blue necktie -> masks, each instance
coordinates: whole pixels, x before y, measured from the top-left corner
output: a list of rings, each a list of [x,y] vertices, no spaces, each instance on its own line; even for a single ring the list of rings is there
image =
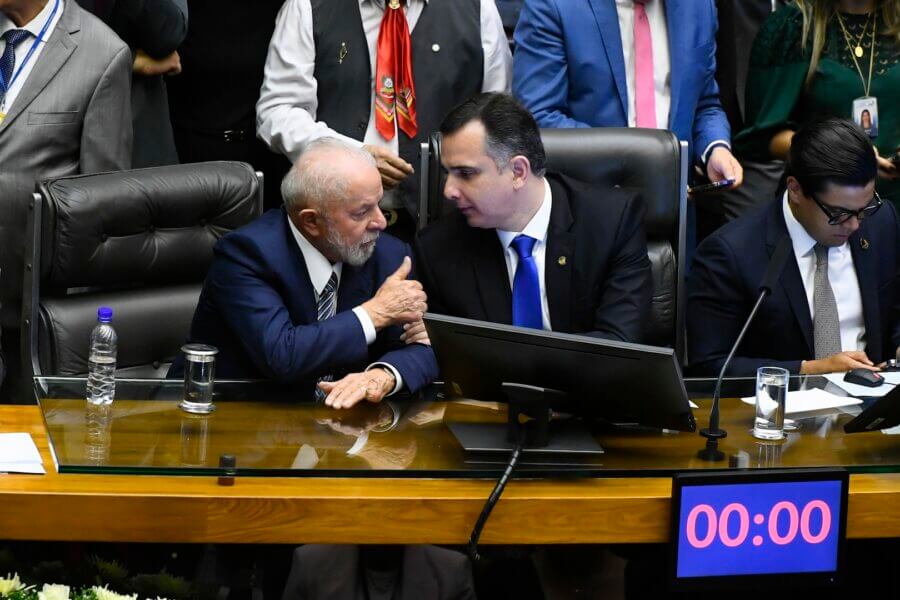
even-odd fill
[[[23,40],[32,35],[29,31],[21,29],[13,29],[3,33],[2,38],[6,43],[2,56],[0,56],[0,69],[6,89],[0,91],[0,97],[3,97],[10,86],[15,64],[15,47]]]
[[[513,282],[512,324],[516,326],[541,329],[543,324],[540,285],[537,266],[532,254],[536,239],[525,235],[519,235],[510,243],[519,258]]]

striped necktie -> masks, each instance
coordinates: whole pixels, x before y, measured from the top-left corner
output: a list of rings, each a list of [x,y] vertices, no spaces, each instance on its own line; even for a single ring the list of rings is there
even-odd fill
[[[331,276],[318,298],[317,307],[317,321],[323,321],[334,316],[336,307],[336,293],[338,282],[337,275],[333,270]],[[327,394],[316,385],[315,392],[315,398],[318,403],[324,402]],[[333,374],[328,374],[319,378],[317,382],[328,382],[333,381]]]

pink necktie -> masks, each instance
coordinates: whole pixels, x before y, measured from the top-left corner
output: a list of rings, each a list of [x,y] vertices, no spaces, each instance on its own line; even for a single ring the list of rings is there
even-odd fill
[[[634,38],[635,72],[634,84],[635,90],[635,112],[636,126],[640,128],[656,128],[657,124],[655,104],[655,98],[652,43],[650,26],[644,5],[648,0],[634,0],[634,23],[633,30]]]

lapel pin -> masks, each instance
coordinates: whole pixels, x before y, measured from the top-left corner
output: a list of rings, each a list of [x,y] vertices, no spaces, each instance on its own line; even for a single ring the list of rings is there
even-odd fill
[[[348,50],[346,42],[342,42],[340,47],[339,54],[339,64],[342,64],[344,59],[348,54]]]
[[[436,53],[440,51],[440,45],[436,43],[431,46],[432,52]]]
[[[560,266],[565,266],[567,263],[567,258],[564,256],[560,256],[557,261]]]
[[[868,250],[870,246],[870,242],[865,238],[861,238],[860,241],[860,245],[863,251]]]

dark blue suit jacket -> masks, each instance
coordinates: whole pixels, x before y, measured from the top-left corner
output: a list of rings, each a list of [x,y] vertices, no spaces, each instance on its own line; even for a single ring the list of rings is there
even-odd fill
[[[601,189],[549,172],[547,176],[552,192],[552,203],[545,259],[545,285],[551,326],[557,332],[578,333],[627,342],[640,342],[650,309],[652,292],[651,269],[643,226],[644,207],[635,193],[619,189]],[[433,223],[418,234],[415,241],[416,267],[428,296],[429,310],[435,313],[505,324],[512,324],[512,293],[502,245],[495,229],[482,229],[469,226],[458,210]]]
[[[374,361],[389,363],[398,370],[408,390],[416,391],[437,377],[437,365],[431,348],[423,345],[406,345],[398,339],[403,330],[396,326],[383,329],[372,346],[367,346],[363,330],[352,309],[372,297],[385,279],[399,267],[404,256],[411,254],[409,247],[390,235],[381,234],[372,257],[359,268],[344,263],[338,293],[336,315],[324,321],[317,321],[317,299],[301,252],[293,236],[283,209],[269,211],[252,223],[223,237],[214,247],[214,259],[203,288],[191,327],[190,341],[215,345],[219,349],[215,374],[219,378],[261,378],[300,384],[299,394],[311,393],[316,380],[323,375],[360,371]]]
[[[594,127],[627,127],[627,87],[625,65],[615,0],[526,0],[515,33],[516,50],[513,71],[513,92],[533,114],[542,128]],[[702,152],[714,140],[730,141],[730,127],[720,102],[715,77],[716,64],[715,59],[716,10],[713,0],[665,0],[671,70],[671,106],[668,126],[679,138],[692,144],[693,152]]]
[[[687,320],[689,356],[695,374],[717,375],[757,297],[770,257],[781,238],[787,234],[780,198],[755,213],[736,220],[718,230],[699,245],[690,276]],[[900,342],[900,282],[897,277],[900,264],[900,225],[894,206],[887,201],[879,212],[862,222],[862,226],[849,240],[862,298],[868,357],[876,363],[893,357]],[[732,360],[728,373],[734,376],[753,376],[759,366],[779,366],[798,374],[801,361],[814,359],[813,327],[806,295],[795,256],[791,251],[778,283],[770,297],[765,301]]]

